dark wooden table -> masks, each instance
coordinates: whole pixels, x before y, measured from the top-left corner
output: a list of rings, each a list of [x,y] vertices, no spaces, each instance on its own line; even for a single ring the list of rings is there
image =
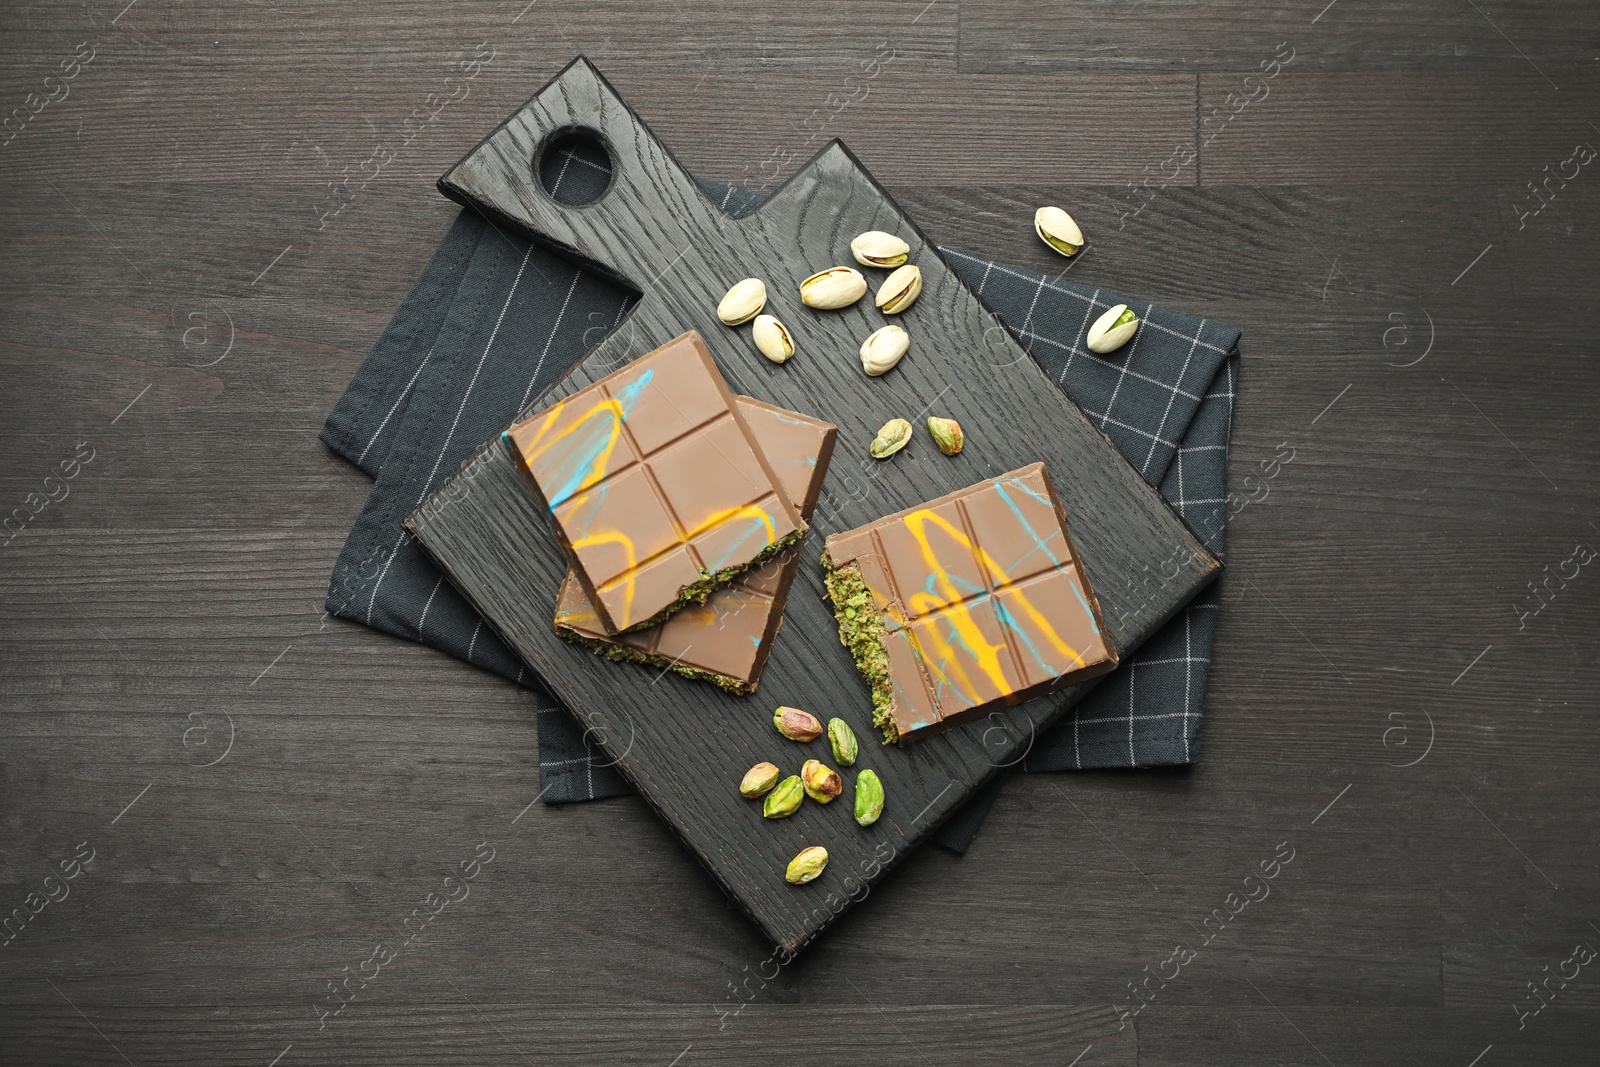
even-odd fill
[[[1481,1064],[1593,1062],[1600,1042],[1600,969],[1573,946],[1600,946],[1596,709],[1600,569],[1582,563],[1600,542],[1594,343],[1600,224],[1599,121],[1600,13],[1573,0],[1527,9],[1498,0],[1304,3],[687,3],[232,4],[15,5],[0,16],[8,142],[0,149],[0,514],[0,827],[0,1062],[26,1064],[752,1063]],[[1231,471],[1239,494],[1201,762],[1190,772],[1015,776],[965,859],[927,847],[793,965],[765,984],[753,977],[770,950],[638,800],[542,806],[530,697],[448,657],[323,616],[327,574],[370,483],[316,442],[318,425],[456,213],[432,180],[576,52],[589,54],[697,174],[766,187],[840,135],[938,242],[1052,272],[1064,265],[1031,236],[1034,206],[1070,207],[1092,242],[1069,276],[1240,325],[1246,338]],[[373,955],[453,872],[494,851],[459,898],[319,1030],[327,983],[378,968]],[[1242,482],[1285,443],[1295,458],[1252,492]],[[484,41],[495,55],[469,82],[444,79]],[[1244,879],[1293,850],[1270,882]]]

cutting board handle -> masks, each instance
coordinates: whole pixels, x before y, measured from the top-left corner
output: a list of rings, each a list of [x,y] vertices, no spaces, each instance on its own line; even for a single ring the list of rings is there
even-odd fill
[[[639,292],[685,254],[693,234],[701,237],[731,223],[707,198],[693,179],[587,59],[580,56],[535,94],[520,110],[482,141],[437,182],[445,196],[508,225],[572,260]],[[613,178],[599,199],[583,205],[561,204],[545,190],[538,176],[541,154],[567,135],[586,131],[596,136],[610,157]]]

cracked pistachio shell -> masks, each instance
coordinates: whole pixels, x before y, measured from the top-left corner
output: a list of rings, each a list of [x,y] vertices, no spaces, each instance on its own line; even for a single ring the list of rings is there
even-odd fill
[[[790,816],[801,807],[805,794],[801,778],[797,775],[792,775],[779,783],[763,800],[763,817],[771,819],[776,819]]]
[[[822,309],[836,309],[852,305],[868,291],[865,278],[852,267],[833,267],[810,276],[800,283],[800,294],[803,303],[810,307]]]
[[[869,769],[865,769],[857,774],[854,791],[854,816],[859,825],[868,826],[877,821],[882,812],[885,798],[882,784],[875,772]]]
[[[1085,242],[1081,230],[1072,218],[1062,208],[1051,206],[1038,208],[1035,217],[1035,228],[1038,235],[1046,244],[1062,255],[1069,256],[1076,254]]]
[[[838,772],[817,760],[813,759],[805,762],[802,767],[801,778],[806,795],[819,803],[825,804],[841,794],[843,789],[842,779]]]
[[[860,353],[863,369],[868,376],[880,376],[895,367],[909,349],[909,335],[901,326],[889,325],[874,332],[861,344]]]
[[[828,863],[829,857],[827,850],[819,846],[812,846],[803,850],[788,864],[785,876],[789,883],[798,885],[808,883],[820,876]]]
[[[830,744],[836,762],[843,766],[852,766],[856,761],[858,754],[858,741],[853,731],[847,723],[838,718],[832,718],[828,724],[827,731]]]
[[[964,435],[959,423],[952,419],[930,417],[927,421],[927,427],[939,450],[946,456],[953,456],[959,453],[964,445]]]
[[[1092,324],[1086,334],[1085,344],[1090,351],[1103,354],[1113,352],[1128,342],[1138,329],[1139,319],[1125,304],[1118,304],[1107,311]]]
[[[778,731],[788,739],[799,742],[808,742],[816,739],[824,731],[821,722],[814,716],[800,709],[780,705],[774,712],[773,721]]]
[[[781,775],[780,769],[769,761],[755,764],[744,776],[740,784],[739,790],[744,797],[754,799],[766,793],[776,785]]]
[[[922,273],[916,265],[906,265],[895,270],[887,277],[877,293],[875,304],[886,314],[897,314],[907,309],[915,301],[922,291]]]
[[[757,315],[752,326],[752,336],[758,350],[772,362],[782,364],[794,355],[795,348],[792,337],[786,327],[776,318],[770,315]]]
[[[886,459],[905,447],[912,435],[912,426],[906,419],[892,419],[883,426],[869,446],[869,454],[876,459]]]
[[[862,265],[883,268],[895,268],[906,262],[909,252],[909,245],[899,237],[882,231],[868,231],[857,236],[851,243],[851,251],[856,261]]]
[[[722,299],[717,308],[718,317],[725,324],[732,326],[744,323],[755,317],[764,308],[767,294],[764,283],[758,278],[747,278],[735,284]]]

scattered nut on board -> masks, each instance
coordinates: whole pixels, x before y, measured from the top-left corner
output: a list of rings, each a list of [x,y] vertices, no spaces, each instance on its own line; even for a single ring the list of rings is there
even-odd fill
[[[775,819],[788,817],[798,810],[805,796],[802,780],[798,775],[792,775],[782,781],[766,795],[763,805],[763,817],[770,819]]]
[[[824,731],[821,723],[814,715],[797,708],[780,706],[774,711],[773,722],[778,731],[788,739],[799,742],[808,742],[816,739]]]
[[[946,456],[953,456],[959,453],[964,445],[964,435],[959,423],[952,419],[929,417],[927,421],[927,427],[939,450]]]
[[[908,332],[898,325],[890,325],[881,328],[868,336],[861,346],[860,355],[864,372],[868,375],[876,377],[884,374],[895,367],[907,353],[910,341]]]
[[[731,326],[741,324],[755,317],[766,306],[766,287],[759,278],[747,278],[733,285],[722,299],[717,308],[718,317],[723,323]]]
[[[788,865],[785,877],[790,884],[804,884],[812,881],[822,874],[828,862],[829,856],[827,850],[819,846],[812,846],[800,851]]]
[[[770,791],[779,781],[781,771],[777,766],[769,762],[755,764],[744,776],[739,786],[740,794],[749,799],[757,798]]]
[[[875,300],[876,305],[886,314],[897,314],[908,309],[921,293],[923,284],[921,270],[916,265],[905,265],[895,270],[889,275],[880,288]]]
[[[867,292],[867,283],[864,277],[852,267],[833,267],[815,274],[802,281],[799,286],[802,302],[808,306],[820,309],[836,309],[852,305]]]
[[[897,418],[885,423],[869,446],[869,454],[876,459],[886,459],[904,448],[912,436],[912,425],[905,419]]]
[[[882,231],[866,231],[851,241],[852,254],[856,261],[864,266],[884,268],[895,268],[908,261],[909,245],[899,237]]]
[[[855,783],[854,800],[854,816],[859,825],[866,827],[877,821],[883,811],[885,796],[882,784],[875,772],[869,769],[864,769],[858,773]]]
[[[759,351],[773,363],[782,364],[794,355],[795,349],[792,337],[787,329],[776,317],[763,314],[756,317],[752,326],[752,337]]]

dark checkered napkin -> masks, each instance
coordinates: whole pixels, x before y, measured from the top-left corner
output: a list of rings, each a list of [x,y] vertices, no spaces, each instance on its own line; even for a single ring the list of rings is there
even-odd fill
[[[326,443],[377,480],[335,566],[328,598],[330,612],[423,643],[501,674],[539,693],[541,796],[551,804],[593,799],[630,791],[569,715],[545,693],[404,532],[400,521],[483,441],[497,433],[621,320],[631,302],[625,293],[478,216],[461,215],[334,409],[321,435]],[[941,250],[1042,365],[1221,556],[1229,421],[1236,377],[1238,330],[1001,264]],[[1195,759],[1217,609],[1214,592],[1191,604],[1033,746],[1023,765],[1029,771],[1188,764]],[[544,182],[561,201],[584,202],[605,186],[604,164],[579,152],[552,161]],[[1128,303],[1144,321],[1133,342],[1108,358],[1083,348],[1083,334],[1098,315],[1119,301]],[[943,827],[940,840],[957,851],[966,848],[999,784]],[[701,183],[728,214],[748,214],[762,198],[741,190]]]

